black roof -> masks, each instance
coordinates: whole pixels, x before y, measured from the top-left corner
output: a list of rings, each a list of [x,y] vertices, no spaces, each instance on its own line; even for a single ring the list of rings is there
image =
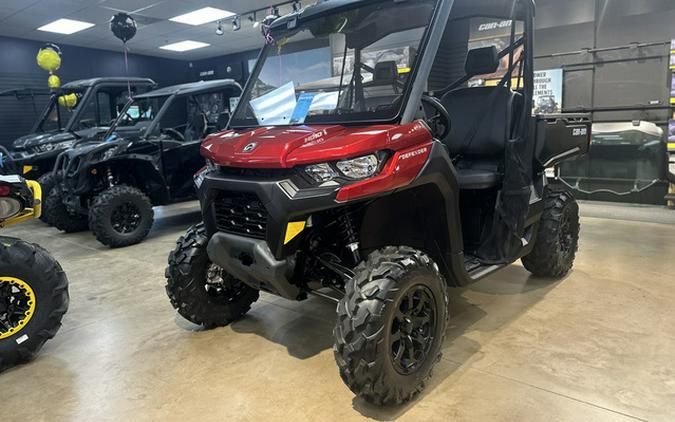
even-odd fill
[[[240,85],[232,79],[222,79],[218,80],[202,81],[175,85],[162,88],[133,97],[136,98],[147,98],[174,95],[188,95],[205,93],[227,87],[235,87],[241,91]]]
[[[125,84],[128,82],[134,85],[157,85],[151,78],[131,77],[98,77],[87,79],[77,80],[66,83],[62,86],[62,89],[67,89],[88,88],[97,85],[109,83],[116,84],[116,83]]]
[[[488,17],[510,17],[515,4],[515,15],[516,19],[522,19],[526,14],[527,9],[535,10],[534,0],[454,0],[451,12],[451,19],[458,19],[481,16]],[[377,2],[383,0],[319,0],[318,2],[298,11],[281,17],[274,21],[272,25],[273,29],[281,29],[287,26],[289,22],[295,19],[300,23],[309,20],[338,12],[341,9],[348,9],[354,7],[358,4],[364,4]],[[452,1],[450,0],[440,0],[443,1]]]

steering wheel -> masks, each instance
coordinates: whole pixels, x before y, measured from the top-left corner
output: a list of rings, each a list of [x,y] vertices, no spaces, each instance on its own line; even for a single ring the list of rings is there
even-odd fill
[[[166,128],[159,131],[163,134],[166,134],[181,142],[185,140],[184,135],[177,130],[173,128]]]
[[[446,109],[438,99],[424,94],[421,98],[422,106],[427,105],[432,108],[433,108],[436,113],[426,118],[426,121],[429,125],[433,133],[438,139],[442,140],[450,133],[451,127],[451,120],[449,114]],[[425,111],[426,113],[426,106]]]

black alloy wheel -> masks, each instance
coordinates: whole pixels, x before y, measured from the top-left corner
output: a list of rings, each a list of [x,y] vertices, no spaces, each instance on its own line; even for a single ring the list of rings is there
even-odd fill
[[[433,343],[437,318],[433,294],[425,285],[418,285],[410,287],[402,298],[392,321],[390,341],[391,356],[394,366],[399,373],[406,375],[415,372],[426,361]]]

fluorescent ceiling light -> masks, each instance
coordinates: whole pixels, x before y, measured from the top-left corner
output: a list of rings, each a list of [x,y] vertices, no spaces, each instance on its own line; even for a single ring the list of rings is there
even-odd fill
[[[232,12],[212,7],[207,7],[185,14],[168,19],[172,21],[192,25],[199,25],[224,19],[236,15]]]
[[[173,51],[182,52],[201,48],[206,47],[211,45],[206,43],[188,40],[170,44],[159,47],[161,49]]]
[[[96,25],[92,23],[62,18],[40,27],[37,30],[56,33],[65,34],[69,35],[95,26]]]

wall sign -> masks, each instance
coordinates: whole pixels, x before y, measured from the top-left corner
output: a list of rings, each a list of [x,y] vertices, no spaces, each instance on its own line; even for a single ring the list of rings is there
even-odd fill
[[[563,92],[563,69],[552,69],[550,70],[542,70],[534,72],[534,90],[533,94],[534,110],[534,114],[553,114],[562,112]]]

